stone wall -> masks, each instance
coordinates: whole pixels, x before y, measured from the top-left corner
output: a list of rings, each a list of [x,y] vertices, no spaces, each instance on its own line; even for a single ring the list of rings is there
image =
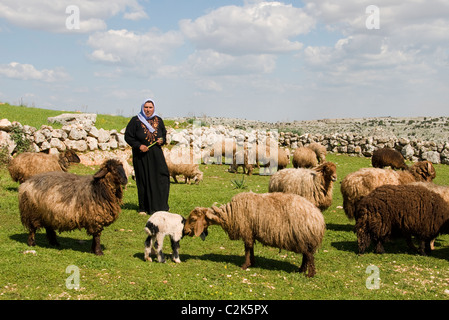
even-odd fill
[[[201,151],[212,147],[216,141],[222,137],[235,139],[239,143],[246,141],[260,143],[267,132],[274,139],[278,141],[280,146],[292,149],[307,145],[313,142],[318,142],[325,146],[329,152],[371,157],[373,152],[378,148],[385,147],[395,148],[403,154],[406,159],[413,161],[428,160],[434,163],[449,164],[449,142],[436,142],[382,135],[366,136],[355,133],[313,134],[306,134],[300,135],[295,133],[253,129],[243,130],[221,125],[205,127],[196,127],[180,130],[168,129],[167,139],[168,143],[191,148],[195,151]],[[9,133],[13,126],[19,126],[23,130],[26,139],[30,140],[33,150],[37,152],[57,153],[70,149],[80,152],[100,150],[105,151],[117,149],[124,149],[128,147],[124,139],[124,131],[98,129],[91,123],[77,123],[65,125],[60,129],[55,129],[47,125],[42,125],[39,129],[18,123],[12,123],[3,118],[0,122],[0,147],[6,146],[10,154],[14,153],[15,146]]]
[[[124,137],[125,128],[119,132],[112,130],[97,129],[94,125],[76,124],[65,125],[59,130],[47,125],[43,125],[38,129],[27,125],[23,125],[17,122],[12,123],[6,119],[0,120],[0,147],[7,146],[9,154],[13,153],[16,146],[10,135],[11,130],[14,126],[18,126],[24,134],[24,138],[28,139],[31,143],[31,147],[32,151],[39,152],[58,153],[70,149],[81,152],[100,150],[104,151],[118,149],[123,149],[127,147]]]

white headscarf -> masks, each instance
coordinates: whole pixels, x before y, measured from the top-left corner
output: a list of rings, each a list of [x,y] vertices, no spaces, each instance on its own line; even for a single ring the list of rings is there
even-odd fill
[[[149,124],[148,120],[153,118],[158,115],[154,112],[152,116],[147,118],[144,112],[144,107],[145,103],[150,102],[154,104],[153,100],[151,99],[147,99],[142,103],[141,108],[141,110],[137,116],[142,123],[146,126],[151,133],[152,133],[156,130]]]

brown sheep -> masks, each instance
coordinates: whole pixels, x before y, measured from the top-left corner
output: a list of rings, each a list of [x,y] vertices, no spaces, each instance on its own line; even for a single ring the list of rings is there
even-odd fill
[[[199,184],[203,179],[203,172],[199,168],[198,164],[192,162],[193,158],[191,156],[181,155],[179,158],[176,152],[177,150],[173,150],[163,149],[164,154],[166,162],[170,175],[173,179],[175,183],[178,183],[177,176],[180,175],[184,175],[185,183],[190,185],[192,179],[195,184]]]
[[[57,155],[41,153],[28,152],[22,153],[13,158],[9,164],[8,167],[9,172],[12,179],[17,182],[22,183],[32,176],[39,173],[54,171],[61,171],[66,172],[71,163],[80,163],[80,159],[76,153],[72,150],[66,150],[66,151]]]
[[[45,228],[48,239],[51,245],[58,245],[55,230],[62,232],[85,228],[88,234],[93,236],[92,251],[97,255],[103,255],[100,244],[100,236],[104,227],[109,225],[116,220],[121,210],[121,202],[123,194],[122,186],[127,185],[127,178],[120,160],[110,159],[105,161],[98,171],[93,175],[81,176],[70,173],[53,171],[34,175],[19,186],[19,207],[22,225],[29,231],[27,244],[35,247],[35,234],[38,229]]]
[[[431,162],[427,161],[422,161],[414,164],[406,170],[395,171],[391,169],[369,168],[363,168],[355,172],[349,174],[341,181],[341,192],[343,196],[343,207],[346,215],[349,219],[358,218],[354,215],[355,207],[360,200],[376,188],[382,185],[388,184],[395,185],[405,184],[420,181],[432,181],[436,175],[435,170]]]
[[[313,277],[315,273],[314,254],[322,242],[325,230],[324,218],[319,209],[306,199],[298,195],[282,193],[272,193],[258,194],[250,192],[236,194],[230,202],[220,207],[204,208],[198,207],[191,211],[185,224],[184,233],[190,236],[199,236],[204,234],[210,225],[220,225],[232,240],[242,239],[245,246],[245,261],[242,270],[255,265],[254,246],[256,240],[265,245],[304,254],[299,272],[307,272],[307,277]]]
[[[294,168],[312,168],[317,166],[318,165],[318,161],[315,152],[311,149],[307,147],[299,147],[294,151],[293,156],[292,165],[293,163]]]
[[[394,149],[388,148],[381,148],[373,151],[372,162],[372,166],[376,168],[383,168],[389,166],[393,169],[399,169],[406,170],[408,167],[402,154],[398,151]]]
[[[318,163],[322,163],[326,161],[326,157],[327,153],[326,147],[322,145],[319,143],[311,143],[311,144],[307,146],[307,147],[315,152],[318,162]]]
[[[312,169],[300,168],[297,169],[291,168],[281,170],[271,176],[269,183],[269,192],[281,192],[297,194],[306,198],[323,211],[332,205],[333,191],[333,185],[337,178],[336,165],[331,162],[326,162],[321,165]]]
[[[407,185],[386,185],[379,187],[363,198],[358,205],[356,211],[358,218],[355,228],[357,234],[359,254],[363,254],[373,240],[375,243],[375,253],[384,253],[383,243],[391,238],[398,237],[405,237],[410,248],[417,250],[411,241],[411,236],[416,237],[420,242],[418,253],[422,255],[430,254],[430,243],[439,233],[449,233],[449,208],[443,198],[436,193],[424,187],[409,184]]]

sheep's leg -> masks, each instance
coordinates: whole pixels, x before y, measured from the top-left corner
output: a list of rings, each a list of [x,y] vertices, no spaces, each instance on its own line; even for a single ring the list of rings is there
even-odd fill
[[[95,255],[103,255],[103,253],[101,249],[100,239],[101,233],[97,233],[93,235],[92,245],[91,250]]]
[[[299,269],[298,270],[299,273],[302,273],[306,271],[307,270],[308,258],[306,254],[303,254],[302,264],[301,265]]]
[[[369,247],[371,242],[371,238],[370,235],[366,234],[364,230],[365,229],[360,228],[358,229],[357,230],[357,238],[358,248],[358,252],[360,255],[365,253],[365,250]]]
[[[303,260],[301,266],[298,271],[298,272],[302,273],[303,272],[305,273],[308,269],[307,277],[313,277],[316,273],[314,262],[314,258],[313,254],[308,252],[303,254]]]
[[[172,175],[173,178],[175,183],[178,183],[177,178],[176,180],[176,175]]]
[[[250,243],[245,243],[245,261],[241,268],[244,270],[245,270],[250,266],[255,266],[254,249],[254,243],[252,242]]]
[[[152,249],[152,236],[148,236],[145,242],[144,259],[146,261],[152,262],[152,260],[150,256],[150,254],[153,250]]]
[[[156,238],[155,245],[156,250],[157,254],[158,261],[159,263],[163,263],[167,262],[165,260],[164,254],[162,250],[163,249],[163,245],[164,235],[159,234]]]
[[[172,237],[171,239],[171,245],[173,252],[173,261],[176,263],[180,263],[181,261],[179,257],[179,255],[180,241],[175,241]]]
[[[28,239],[27,242],[28,246],[34,246],[36,245],[35,238],[36,229],[34,228],[30,228],[29,231]]]
[[[381,254],[385,253],[385,249],[384,248],[381,240],[377,240],[377,241],[374,251],[376,253]]]
[[[420,240],[420,246],[418,250],[418,253],[421,255],[425,256],[430,255],[432,250],[431,246],[432,244],[432,240]]]
[[[51,245],[55,246],[59,246],[59,244],[57,240],[55,231],[51,228],[50,227],[46,227],[46,236],[50,244]]]
[[[412,237],[409,235],[407,235],[406,238],[406,242],[409,248],[414,251],[416,252],[420,252],[419,251],[413,243],[412,241]]]

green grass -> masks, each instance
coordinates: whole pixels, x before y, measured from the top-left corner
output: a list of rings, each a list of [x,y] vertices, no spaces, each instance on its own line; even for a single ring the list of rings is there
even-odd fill
[[[366,300],[445,299],[449,297],[444,291],[449,289],[449,236],[440,236],[431,257],[423,257],[411,253],[402,239],[386,244],[386,254],[380,255],[369,252],[361,256],[357,254],[356,237],[352,230],[354,222],[348,220],[341,209],[342,199],[339,187],[341,181],[347,174],[360,168],[370,166],[370,159],[330,154],[327,159],[337,164],[338,179],[335,186],[333,205],[323,213],[327,227],[322,246],[315,256],[317,275],[311,279],[295,272],[301,263],[301,255],[256,244],[255,251],[257,266],[246,270],[239,268],[243,262],[244,249],[242,241],[231,241],[220,227],[212,226],[205,241],[195,238],[186,237],[181,242],[180,257],[183,263],[175,264],[169,258],[165,264],[144,262],[143,257],[145,234],[143,230],[147,217],[137,214],[137,192],[135,182],[131,179],[124,194],[123,208],[118,220],[104,230],[102,237],[104,256],[99,257],[89,253],[91,240],[83,230],[57,234],[61,245],[58,249],[48,245],[44,231],[37,233],[37,246],[31,248],[26,245],[27,234],[20,222],[17,197],[18,184],[13,182],[4,166],[0,171],[0,299],[108,299],[167,300],[215,299],[220,300],[247,299],[266,300],[319,299],[362,299]],[[227,165],[200,165],[205,180],[198,185],[171,184],[169,204],[172,211],[187,216],[195,206],[210,206],[215,202],[219,204],[227,202],[236,194],[243,191],[267,192],[269,177],[259,175],[257,169],[254,175],[245,178],[245,190],[236,188],[232,181],[241,179],[242,173],[235,174],[227,172]],[[367,269],[371,264],[378,267],[381,281],[379,289],[366,289]],[[64,271],[70,264],[79,268],[80,289],[70,289],[66,288],[66,279],[71,275]],[[435,165],[437,173],[436,183],[449,185],[449,166]],[[70,171],[79,174],[92,174],[95,169],[78,164],[71,167]],[[171,252],[170,241],[166,238],[164,252],[169,256]],[[25,252],[35,249],[35,254]]]

